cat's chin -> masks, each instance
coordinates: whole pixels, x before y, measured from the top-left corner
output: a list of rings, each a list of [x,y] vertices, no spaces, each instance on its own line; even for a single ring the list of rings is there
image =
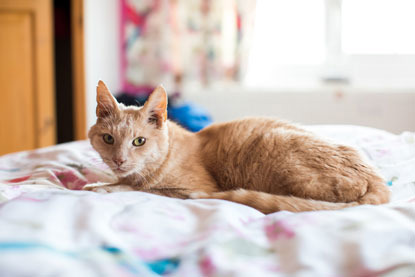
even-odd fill
[[[121,169],[112,169],[113,173],[118,177],[125,177],[131,174],[131,170],[129,171]]]

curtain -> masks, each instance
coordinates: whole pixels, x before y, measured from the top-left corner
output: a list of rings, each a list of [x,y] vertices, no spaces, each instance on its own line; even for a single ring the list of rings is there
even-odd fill
[[[198,87],[203,87],[230,82],[239,82],[243,76],[249,54],[249,48],[252,37],[255,9],[255,0],[121,0],[121,74],[124,91],[131,92],[147,87],[153,87],[161,83],[169,90],[180,90],[183,85],[190,85]]]

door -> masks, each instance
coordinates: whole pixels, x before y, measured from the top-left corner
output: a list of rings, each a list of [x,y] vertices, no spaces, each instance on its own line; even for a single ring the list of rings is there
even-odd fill
[[[52,6],[50,0],[1,0],[0,5],[0,155],[7,153],[51,145],[55,143],[55,120],[54,99],[52,34]]]

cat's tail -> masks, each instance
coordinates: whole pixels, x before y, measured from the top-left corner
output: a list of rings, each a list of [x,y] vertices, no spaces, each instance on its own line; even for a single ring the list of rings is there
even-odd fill
[[[218,192],[195,192],[190,194],[190,198],[196,199],[200,198],[223,199],[250,206],[266,214],[283,210],[295,212],[322,210],[336,210],[360,205],[369,204],[375,205],[382,204],[389,202],[390,192],[389,188],[384,184],[384,180],[380,177],[374,174],[373,173],[367,184],[367,190],[360,198],[353,202],[344,203],[340,202],[331,202],[311,199],[307,199],[293,196],[282,195],[278,195],[252,190],[240,189]]]
[[[379,204],[383,204],[389,202],[390,195],[390,191],[389,189],[385,184],[384,180],[376,175],[372,175],[368,184],[366,193],[359,199],[356,201],[360,204],[372,204],[376,205]]]
[[[203,198],[222,199],[246,205],[254,208],[266,214],[267,214],[283,210],[295,212],[322,210],[336,210],[359,205],[360,203],[356,202],[344,203],[337,203],[301,198],[292,196],[278,195],[257,191],[242,189],[228,191],[207,193],[203,192],[195,192],[190,195],[190,198],[197,199]]]

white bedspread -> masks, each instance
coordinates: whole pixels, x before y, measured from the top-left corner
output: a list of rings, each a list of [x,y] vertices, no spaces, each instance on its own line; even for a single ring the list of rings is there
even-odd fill
[[[381,206],[361,206],[338,211],[327,211],[296,213],[280,212],[265,216],[253,208],[221,200],[180,200],[139,192],[100,194],[80,190],[86,183],[111,182],[115,179],[86,141],[77,142],[0,157],[0,276],[249,276],[415,276],[415,133],[406,133],[396,136],[382,131],[354,126],[316,126],[310,128],[321,135],[358,147],[381,171],[393,193],[392,202]]]

